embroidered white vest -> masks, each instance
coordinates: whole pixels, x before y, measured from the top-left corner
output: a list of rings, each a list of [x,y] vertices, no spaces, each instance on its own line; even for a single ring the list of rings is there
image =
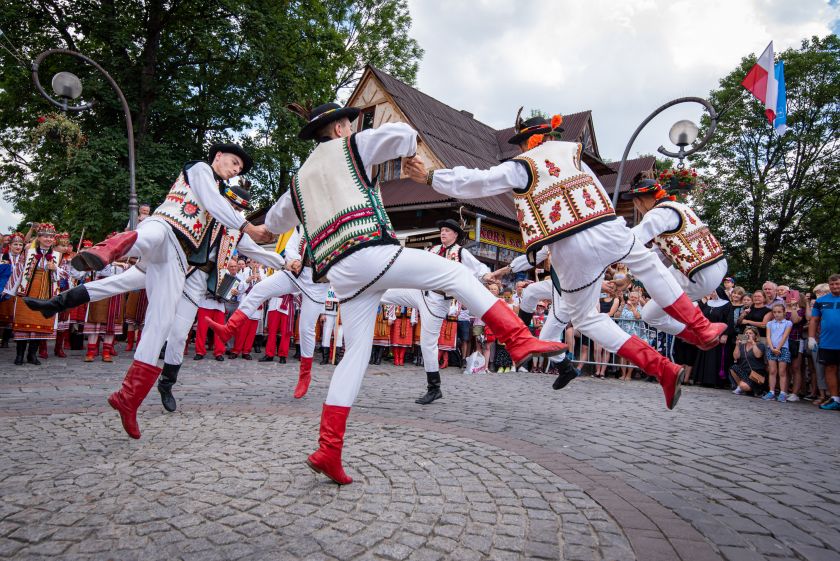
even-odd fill
[[[679,215],[680,221],[677,229],[659,234],[654,238],[654,242],[660,249],[672,262],[675,268],[690,278],[698,271],[724,258],[721,245],[708,228],[700,219],[692,209],[685,204],[673,201],[665,201],[657,204],[655,208],[668,208],[673,210]]]
[[[187,171],[196,161],[185,165],[178,177],[172,186],[163,203],[155,209],[153,215],[162,217],[173,229],[178,237],[185,245],[185,250],[197,251],[211,227],[212,217],[209,212],[203,209],[193,193],[192,189],[187,180]],[[184,251],[189,255],[190,251]]]
[[[536,253],[542,246],[602,222],[615,219],[615,212],[608,196],[589,174],[580,169],[581,144],[561,141],[547,141],[541,145],[513,159],[525,164],[530,179],[526,190],[514,190],[514,201],[529,263],[535,265]]]
[[[462,247],[458,244],[454,244],[445,250],[443,256],[441,253],[442,244],[438,244],[429,249],[430,252],[436,255],[440,255],[445,258],[459,263],[461,262],[461,255]]]
[[[307,159],[292,181],[291,190],[296,212],[301,222],[309,250],[313,259],[313,277],[316,281],[324,276],[332,265],[351,252],[371,245],[400,244],[384,208],[378,186],[370,183],[355,144],[355,134],[347,138],[337,139],[319,144]]]

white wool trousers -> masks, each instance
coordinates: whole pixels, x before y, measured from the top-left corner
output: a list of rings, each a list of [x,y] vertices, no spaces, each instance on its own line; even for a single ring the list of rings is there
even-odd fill
[[[336,326],[336,315],[325,314],[325,319],[322,328],[322,336],[321,347],[330,347],[332,334]],[[343,325],[338,325],[336,332],[336,347],[338,348],[343,347]]]
[[[522,311],[529,313],[534,313],[538,304],[541,300],[551,300],[553,289],[551,278],[530,284],[523,289],[519,306]]]
[[[425,368],[427,372],[438,372],[438,343],[442,325],[449,311],[451,300],[445,298],[440,294],[430,291],[423,291],[416,289],[388,289],[383,295],[382,302],[395,305],[415,308],[418,312],[421,324],[421,339],[420,344]]]
[[[550,247],[552,265],[560,282],[563,306],[567,309],[570,320],[578,331],[599,343],[611,352],[616,352],[630,337],[608,316],[599,312],[597,308],[604,272],[609,265],[616,262],[623,262],[644,285],[650,296],[663,307],[671,306],[683,293],[681,287],[660,260],[640,242],[626,226],[623,219],[619,218],[594,226],[552,243]]]
[[[482,317],[498,300],[462,265],[418,249],[404,247],[388,270],[377,279],[377,275],[392,261],[399,247],[389,245],[363,248],[345,257],[331,268],[327,275],[341,303],[342,315],[345,328],[345,356],[334,372],[326,400],[327,405],[350,407],[358,394],[370,357],[377,308],[387,289],[414,288],[422,290],[441,290],[454,296],[477,317]],[[367,286],[362,293],[357,292]]]
[[[277,271],[254,286],[239,306],[239,310],[249,316],[265,302],[271,298],[291,294],[302,293],[302,298],[299,322],[299,327],[301,355],[304,359],[313,357],[315,346],[315,326],[320,315],[323,311],[329,285],[325,283],[315,283],[312,279],[312,269],[306,266],[297,278],[287,271]]]
[[[728,265],[725,258],[696,272],[691,279],[673,267],[667,269],[691,301],[696,301],[713,292],[719,287],[727,271]],[[669,316],[655,300],[651,300],[641,309],[642,320],[652,327],[673,335],[677,335],[685,329],[686,325]]]

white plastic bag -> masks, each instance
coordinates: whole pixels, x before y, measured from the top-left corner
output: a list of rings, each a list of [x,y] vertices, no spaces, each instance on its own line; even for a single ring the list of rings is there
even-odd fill
[[[475,374],[484,372],[486,369],[485,361],[484,357],[481,352],[475,351],[466,359],[466,363],[465,374]]]

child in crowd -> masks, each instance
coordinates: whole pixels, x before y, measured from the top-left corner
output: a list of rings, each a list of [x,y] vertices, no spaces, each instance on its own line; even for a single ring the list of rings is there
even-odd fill
[[[772,306],[773,319],[767,323],[768,358],[769,391],[762,399],[767,400],[776,399],[775,392],[777,374],[778,374],[780,391],[778,401],[783,403],[787,401],[786,392],[788,385],[787,366],[791,361],[791,355],[789,350],[788,339],[793,325],[791,321],[785,318],[785,305],[777,303]]]

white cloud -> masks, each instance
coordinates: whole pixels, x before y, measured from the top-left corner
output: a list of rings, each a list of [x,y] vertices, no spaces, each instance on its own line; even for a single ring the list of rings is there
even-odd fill
[[[0,234],[4,234],[8,232],[19,223],[22,218],[22,215],[14,212],[12,205],[7,201],[0,198]]]
[[[426,51],[418,76],[418,88],[452,107],[472,111],[477,119],[497,128],[510,127],[519,105],[552,113],[568,113],[592,109],[601,156],[618,161],[632,132],[650,112],[664,102],[681,96],[704,96],[749,53],[759,54],[771,39],[777,52],[797,46],[804,37],[827,35],[840,15],[840,9],[822,0],[743,0],[739,1],[645,0],[617,2],[606,0],[569,1],[449,0],[408,0],[413,21],[412,34]],[[666,139],[671,123],[684,117],[697,121],[703,111],[699,105],[683,105],[665,112],[644,129],[630,155],[654,152]]]

